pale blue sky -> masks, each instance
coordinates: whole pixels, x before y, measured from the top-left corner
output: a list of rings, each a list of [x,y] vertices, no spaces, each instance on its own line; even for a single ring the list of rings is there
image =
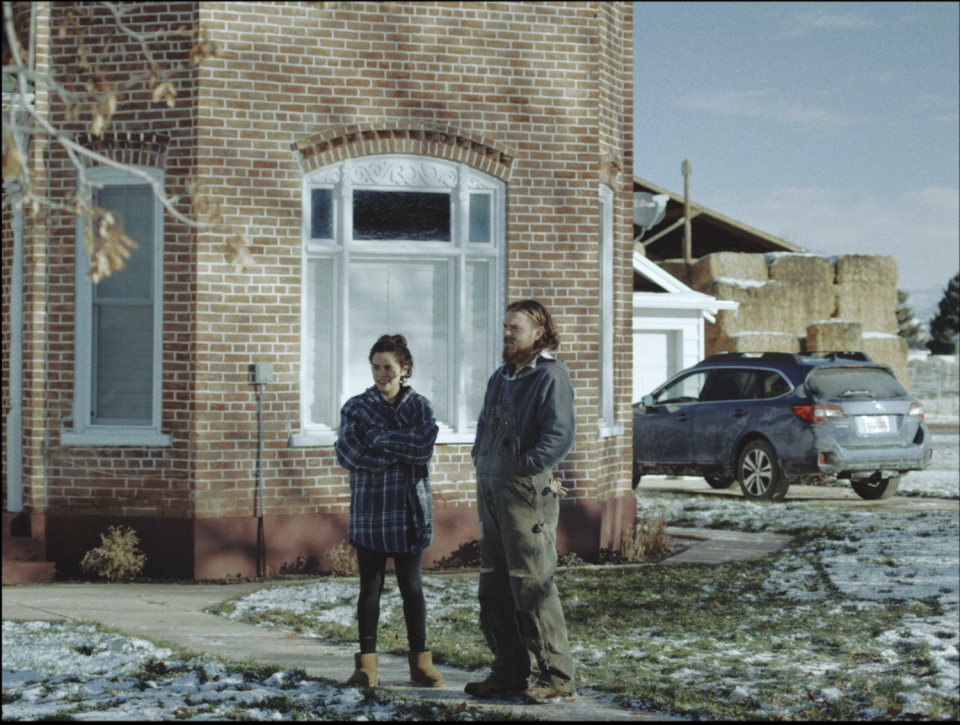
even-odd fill
[[[718,212],[820,254],[886,254],[898,259],[901,288],[911,293],[910,302],[918,312],[936,304],[960,264],[960,3],[843,2],[837,3],[636,2],[635,7],[635,175],[677,193],[683,193],[682,160],[692,164],[691,193],[694,200]]]

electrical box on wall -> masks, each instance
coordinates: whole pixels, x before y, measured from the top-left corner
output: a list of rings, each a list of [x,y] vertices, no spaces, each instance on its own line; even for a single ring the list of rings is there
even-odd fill
[[[273,383],[273,378],[274,374],[273,367],[273,363],[265,362],[257,362],[259,363],[254,363],[252,372],[253,374],[253,384],[264,384]]]

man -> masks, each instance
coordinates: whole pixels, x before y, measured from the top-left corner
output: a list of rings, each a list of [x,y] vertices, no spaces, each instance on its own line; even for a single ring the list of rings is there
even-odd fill
[[[573,393],[568,368],[545,351],[558,348],[559,337],[551,316],[541,304],[529,299],[508,305],[503,326],[503,363],[489,379],[472,455],[477,469],[477,494],[479,514],[481,568],[479,585],[480,625],[494,658],[490,675],[482,681],[469,683],[464,692],[480,698],[522,693],[528,702],[543,703],[566,699],[575,695],[573,666],[562,609],[554,580],[557,558],[555,545],[559,510],[559,482],[553,483],[553,469],[573,448],[575,432]],[[535,655],[541,672],[537,682],[528,688],[531,667],[529,651]]]

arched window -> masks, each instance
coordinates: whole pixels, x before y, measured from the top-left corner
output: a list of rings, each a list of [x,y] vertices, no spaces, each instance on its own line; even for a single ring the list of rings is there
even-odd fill
[[[440,442],[471,442],[488,377],[499,360],[499,322],[504,300],[503,252],[505,236],[504,183],[467,165],[424,156],[382,155],[345,160],[309,173],[303,181],[303,298],[301,403],[302,432],[291,439],[294,445],[329,445],[335,440],[340,408],[347,399],[372,385],[368,356],[371,346],[381,334],[404,334],[416,362],[411,385],[432,402],[441,431]]]

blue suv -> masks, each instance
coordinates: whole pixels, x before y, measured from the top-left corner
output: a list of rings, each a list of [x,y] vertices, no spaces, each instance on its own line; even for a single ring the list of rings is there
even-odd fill
[[[932,454],[930,434],[924,422],[923,406],[906,392],[889,366],[877,363],[861,352],[767,353],[718,353],[673,377],[634,406],[634,489],[644,474],[703,476],[712,488],[727,489],[737,481],[746,499],[782,502],[791,483],[822,483],[834,479],[847,479],[861,499],[885,499],[896,493],[902,473],[926,468]]]

